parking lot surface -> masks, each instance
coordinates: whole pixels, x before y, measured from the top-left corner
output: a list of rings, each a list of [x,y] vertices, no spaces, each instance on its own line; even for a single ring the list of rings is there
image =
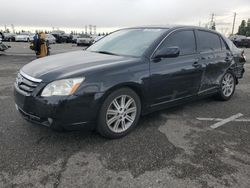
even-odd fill
[[[166,110],[159,111],[141,118],[140,123],[132,133],[122,139],[112,140],[105,139],[96,133],[85,130],[81,131],[58,133],[44,127],[31,124],[22,119],[16,110],[13,100],[13,85],[17,72],[21,67],[36,58],[30,53],[23,55],[16,53],[13,49],[0,57],[0,187],[93,187],[186,187],[239,187],[243,188],[250,187],[250,80],[250,60],[245,64],[246,72],[236,89],[234,97],[229,102],[222,102],[209,98],[204,99]],[[58,53],[66,51],[76,50],[79,48],[66,45],[58,45],[52,53]],[[246,54],[250,59],[250,50],[246,48]]]

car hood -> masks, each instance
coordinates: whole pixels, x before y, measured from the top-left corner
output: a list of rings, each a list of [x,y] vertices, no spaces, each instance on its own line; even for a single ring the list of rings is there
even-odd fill
[[[82,75],[86,72],[96,69],[101,69],[108,66],[112,66],[129,62],[137,58],[121,56],[109,55],[92,52],[84,51],[76,51],[72,52],[55,55],[50,56],[35,60],[28,64],[23,67],[21,71],[30,76],[38,79],[42,79],[45,82],[53,81],[54,80],[68,78]]]

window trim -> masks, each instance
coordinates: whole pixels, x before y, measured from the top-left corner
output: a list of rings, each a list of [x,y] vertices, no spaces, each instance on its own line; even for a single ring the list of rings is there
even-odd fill
[[[229,46],[228,45],[225,40],[224,40],[222,36],[220,36],[221,45],[221,49],[222,51],[229,50],[230,50]],[[222,43],[224,43],[224,44],[226,48],[227,49],[222,49]]]
[[[150,59],[153,59],[156,52],[169,37],[171,37],[171,35],[182,31],[192,31],[194,36],[195,42],[195,51],[194,53],[184,54],[179,56],[188,56],[193,55],[198,53],[198,48],[197,44],[198,45],[196,36],[195,29],[191,28],[179,28],[177,29],[176,29],[167,34],[161,41],[157,46],[153,52],[150,57]]]

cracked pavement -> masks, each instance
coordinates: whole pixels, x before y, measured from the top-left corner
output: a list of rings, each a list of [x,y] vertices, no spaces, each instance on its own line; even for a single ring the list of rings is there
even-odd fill
[[[0,61],[0,187],[21,187],[25,188],[32,187],[68,187],[173,187],[177,188],[188,187],[241,187],[250,187],[250,122],[230,122],[216,129],[209,128],[214,123],[210,121],[198,121],[196,117],[221,118],[226,118],[238,113],[243,113],[245,118],[250,118],[249,102],[250,96],[250,60],[246,65],[246,72],[244,78],[237,87],[235,95],[229,102],[222,102],[209,98],[204,99],[173,108],[156,112],[141,118],[139,124],[132,133],[122,139],[114,140],[109,140],[100,136],[95,132],[86,130],[60,133],[54,132],[45,127],[30,124],[21,118],[15,108],[13,100],[13,84],[17,71],[25,64],[35,58],[31,56],[23,56],[1,55]],[[247,57],[250,57],[250,49],[246,49]]]

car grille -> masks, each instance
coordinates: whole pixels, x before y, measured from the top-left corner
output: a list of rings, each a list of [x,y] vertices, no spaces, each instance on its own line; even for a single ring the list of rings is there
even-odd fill
[[[41,80],[33,78],[29,76],[26,76],[21,73],[18,73],[16,80],[16,87],[26,95],[31,95],[31,94],[39,84],[41,81]]]

